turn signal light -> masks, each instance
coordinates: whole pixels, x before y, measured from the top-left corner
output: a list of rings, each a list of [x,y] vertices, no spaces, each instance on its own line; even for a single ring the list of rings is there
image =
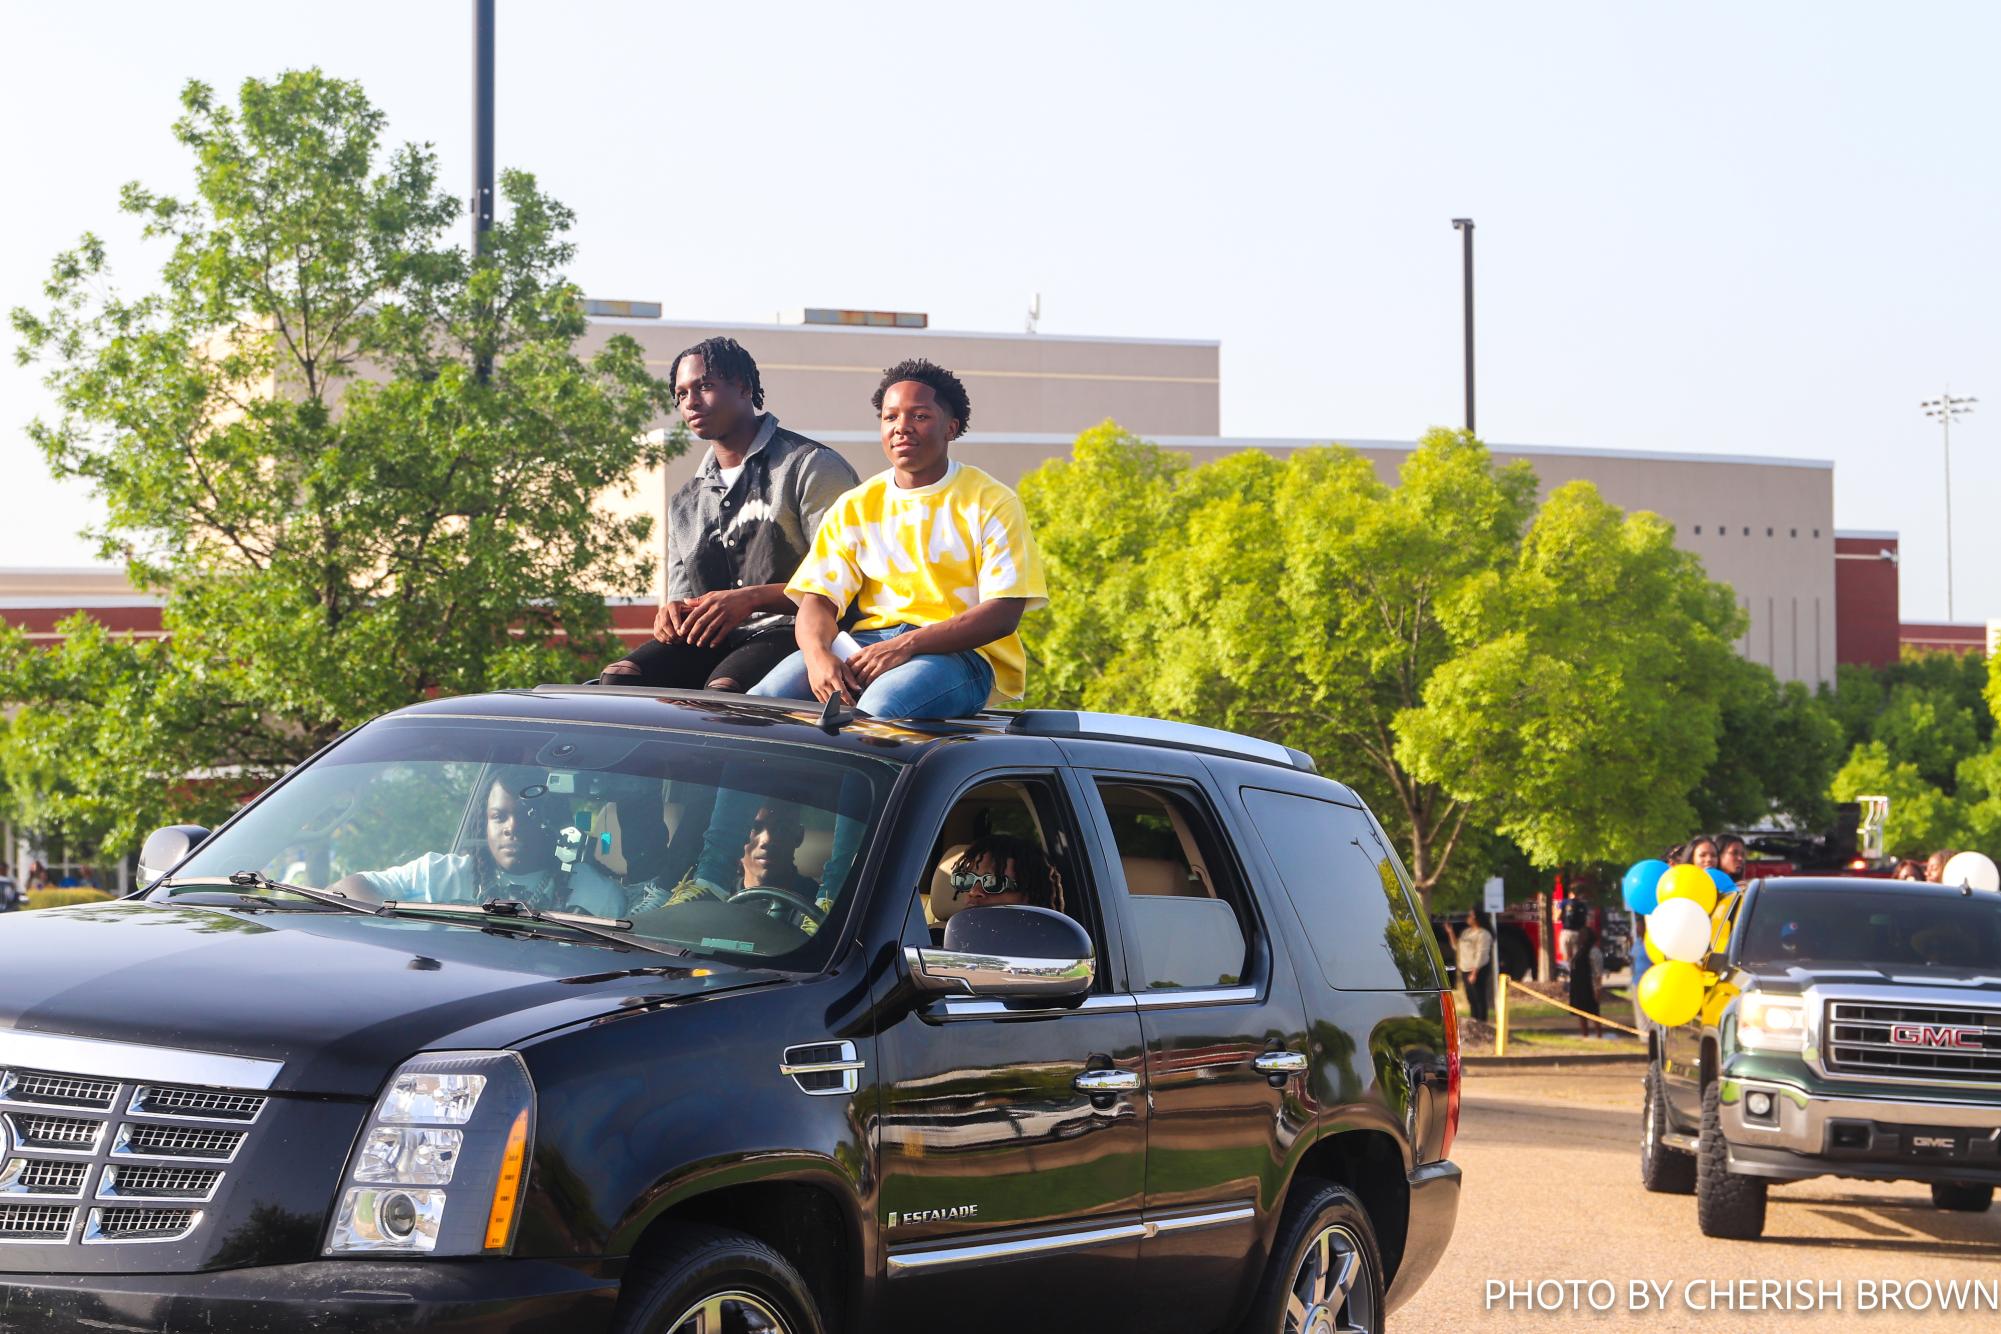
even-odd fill
[[[1446,1123],[1442,1139],[1441,1158],[1449,1157],[1460,1119],[1462,1070],[1460,1036],[1454,995],[1450,991],[1441,994],[1443,1005],[1442,1011],[1447,1049],[1447,1100]]]

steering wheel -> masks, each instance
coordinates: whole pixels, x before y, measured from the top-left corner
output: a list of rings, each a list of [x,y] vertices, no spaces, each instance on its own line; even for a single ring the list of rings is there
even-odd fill
[[[729,897],[726,901],[732,904],[758,897],[776,900],[804,915],[817,927],[825,922],[826,914],[816,903],[792,891],[767,887],[754,887],[742,890]]]

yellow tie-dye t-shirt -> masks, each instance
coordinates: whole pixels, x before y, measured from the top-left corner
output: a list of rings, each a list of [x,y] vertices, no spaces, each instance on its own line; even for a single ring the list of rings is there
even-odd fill
[[[1030,611],[1047,604],[1043,567],[1018,496],[982,470],[954,461],[940,481],[914,490],[896,487],[892,470],[880,473],[842,495],[822,519],[811,550],[785,589],[795,602],[817,593],[843,608],[855,600],[861,616],[854,630],[937,624],[992,598],[1022,598]],[[1017,633],[978,648],[994,671],[994,700],[1020,699],[1025,687],[1025,651]]]

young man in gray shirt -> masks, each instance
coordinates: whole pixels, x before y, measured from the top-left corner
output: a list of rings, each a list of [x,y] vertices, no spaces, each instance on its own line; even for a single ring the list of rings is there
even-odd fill
[[[692,432],[709,445],[699,469],[668,501],[667,598],[656,616],[653,639],[601,672],[604,683],[746,691],[795,649],[793,604],[783,589],[810,548],[823,515],[838,497],[859,482],[854,469],[834,450],[779,426],[776,416],[763,411],[763,392],[755,360],[731,337],[707,338],[678,355],[669,371],[676,404]]]

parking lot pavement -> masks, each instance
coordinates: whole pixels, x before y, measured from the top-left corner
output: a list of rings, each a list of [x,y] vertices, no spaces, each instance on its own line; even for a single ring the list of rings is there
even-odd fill
[[[1772,1189],[1765,1238],[1757,1243],[1710,1240],[1697,1230],[1693,1197],[1648,1194],[1638,1180],[1637,1148],[1642,1064],[1570,1070],[1473,1070],[1466,1077],[1461,1130],[1452,1154],[1465,1171],[1459,1218],[1451,1247],[1425,1288],[1393,1318],[1398,1331],[1614,1329],[1748,1331],[1858,1318],[1865,1331],[2001,1329],[1996,1309],[1857,1312],[1871,1282],[1880,1301],[1886,1281],[1900,1284],[1980,1280],[1991,1294],[2001,1283],[2001,1206],[1986,1214],[1948,1214],[1933,1209],[1925,1185],[1817,1179]],[[1523,1282],[1606,1279],[1615,1295],[1611,1311],[1596,1312],[1581,1285],[1574,1300],[1567,1288],[1556,1312],[1489,1298],[1488,1280]],[[1772,1290],[1749,1299],[1763,1309],[1720,1309],[1712,1304],[1743,1290],[1729,1286],[1746,1279],[1838,1284],[1844,1306],[1784,1310]],[[1641,1279],[1669,1285],[1666,1310],[1633,1308],[1631,1284]],[[1961,1286],[1962,1304],[1978,1296]]]

